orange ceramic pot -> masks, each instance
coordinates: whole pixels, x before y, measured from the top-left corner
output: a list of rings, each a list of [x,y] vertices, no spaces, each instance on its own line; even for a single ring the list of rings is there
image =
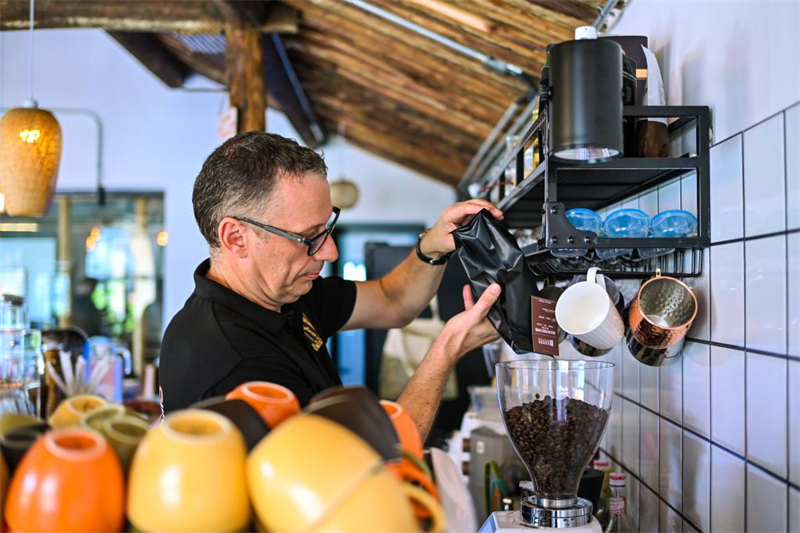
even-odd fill
[[[0,530],[5,531],[4,513],[5,505],[5,497],[7,493],[9,478],[9,470],[2,455],[0,455]]]
[[[36,442],[20,464],[11,482],[6,503],[6,518],[10,529],[14,531],[37,532],[107,532],[120,531],[124,523],[124,485],[122,469],[115,454],[98,433],[78,428],[49,432]]]
[[[417,428],[413,420],[406,410],[398,403],[386,400],[381,400],[381,404],[389,415],[399,436],[402,447],[415,455],[422,460],[423,457],[423,445]]]
[[[250,512],[245,473],[246,447],[241,433],[227,418],[217,413],[203,410],[188,409],[169,414],[163,423],[149,431],[136,449],[129,474],[127,513],[129,519],[137,531],[182,532],[226,532],[241,531],[249,524]]]
[[[242,384],[226,395],[226,399],[240,399],[251,405],[260,415],[272,430],[286,419],[300,412],[300,405],[294,394],[288,388],[272,383],[260,381],[253,381]]]

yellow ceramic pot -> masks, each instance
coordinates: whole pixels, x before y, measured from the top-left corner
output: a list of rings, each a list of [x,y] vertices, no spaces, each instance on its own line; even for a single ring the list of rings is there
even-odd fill
[[[323,521],[334,508],[375,472],[383,468],[380,457],[372,447],[342,426],[322,417],[308,414],[299,414],[287,420],[267,436],[250,453],[247,464],[248,487],[253,505],[260,520],[269,531],[306,531]]]
[[[245,470],[246,448],[241,434],[227,418],[214,412],[189,409],[168,415],[163,424],[149,431],[136,450],[129,475],[127,513],[130,521],[139,531],[184,532],[230,532],[243,530],[250,522]]]
[[[122,416],[109,418],[104,420],[100,428],[100,432],[116,453],[124,472],[128,473],[136,450],[141,442],[151,428],[146,421],[139,417],[134,415],[124,415]]]
[[[42,421],[33,416],[16,413],[2,413],[0,416],[0,435],[19,427],[27,426],[37,424]]]
[[[109,404],[93,410],[85,414],[80,421],[80,426],[100,432],[103,424],[106,420],[122,417],[125,413],[125,408],[120,404]]]
[[[106,406],[108,402],[103,397],[92,395],[79,395],[66,398],[61,402],[55,411],[47,421],[53,429],[61,429],[79,425],[83,417],[97,409]]]
[[[311,530],[315,533],[331,532],[366,533],[372,532],[403,533],[422,531],[415,519],[415,514],[409,499],[413,500],[427,509],[434,522],[428,533],[439,533],[445,530],[445,518],[442,508],[428,493],[416,487],[398,481],[391,472],[385,470],[366,480],[320,524]]]

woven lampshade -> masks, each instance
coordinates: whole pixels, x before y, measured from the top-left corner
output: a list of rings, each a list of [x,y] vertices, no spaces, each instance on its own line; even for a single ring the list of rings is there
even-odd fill
[[[348,209],[354,207],[358,201],[359,197],[359,189],[357,184],[345,178],[341,178],[330,183],[330,191],[332,204],[341,208],[342,209]]]
[[[36,217],[45,215],[49,210],[53,198],[62,149],[62,133],[58,122],[51,112],[34,107],[29,108],[14,108],[5,113],[0,122],[0,193],[5,194],[5,211],[12,216],[23,216]]]

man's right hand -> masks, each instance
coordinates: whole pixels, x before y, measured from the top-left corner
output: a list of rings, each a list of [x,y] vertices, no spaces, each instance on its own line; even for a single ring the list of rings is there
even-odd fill
[[[455,316],[448,321],[439,338],[444,343],[446,352],[454,365],[461,356],[474,349],[499,339],[499,334],[486,317],[493,304],[497,301],[501,293],[501,287],[493,282],[475,303],[470,287],[466,284],[462,290],[464,301],[465,311]]]

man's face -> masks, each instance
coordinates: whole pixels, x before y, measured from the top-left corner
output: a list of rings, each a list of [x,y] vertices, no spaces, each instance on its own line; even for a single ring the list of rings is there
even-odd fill
[[[293,303],[311,289],[313,280],[318,277],[325,261],[335,261],[338,257],[338,251],[332,238],[328,237],[324,245],[312,256],[308,256],[308,247],[281,236],[270,233],[258,228],[251,228],[260,238],[255,241],[252,253],[247,255],[251,261],[248,269],[254,278],[259,291],[268,299],[280,305]],[[332,212],[329,186],[327,180],[314,174],[299,179],[293,176],[287,176],[280,178],[273,192],[270,204],[263,214],[253,213],[252,219],[309,239],[323,232]]]

